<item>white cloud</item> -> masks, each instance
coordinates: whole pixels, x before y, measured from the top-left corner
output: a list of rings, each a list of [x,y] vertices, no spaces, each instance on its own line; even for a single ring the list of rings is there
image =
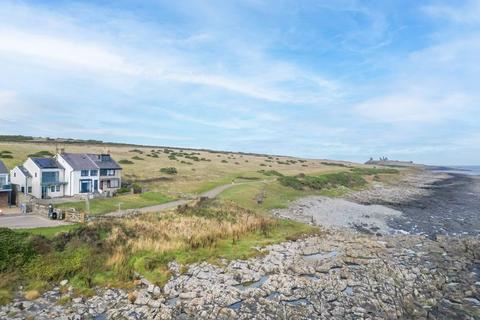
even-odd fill
[[[66,39],[33,33],[30,31],[25,32],[20,30],[8,28],[0,28],[0,52],[16,55],[30,56],[47,60],[53,62],[66,64],[94,70],[107,71],[111,71],[129,75],[137,74],[139,69],[127,63],[124,58],[97,44],[76,41],[71,39]]]
[[[471,102],[469,97],[460,93],[455,94],[451,93],[446,94],[442,93],[432,94],[435,88],[432,88],[430,92],[427,92],[416,89],[400,89],[399,87],[398,92],[365,101],[355,106],[354,109],[359,115],[375,121],[390,123],[410,122],[414,123],[417,122],[432,123],[457,117],[460,114],[465,111]]]
[[[458,23],[467,24],[476,23],[480,22],[480,1],[476,0],[467,0],[464,5],[458,5],[458,3],[454,5],[436,4],[423,7],[423,10],[428,14],[433,17],[446,19]]]

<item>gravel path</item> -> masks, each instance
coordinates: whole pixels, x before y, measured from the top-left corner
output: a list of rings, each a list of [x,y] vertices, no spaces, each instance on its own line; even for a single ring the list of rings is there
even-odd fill
[[[133,213],[137,214],[141,213],[156,212],[176,208],[177,206],[186,204],[192,200],[190,199],[182,199],[173,201],[162,204],[135,209],[118,211],[105,214],[104,217],[122,217],[130,215]],[[237,183],[233,183],[219,186],[205,192],[199,195],[199,197],[205,197],[211,199],[216,198],[220,194],[226,190],[232,187],[244,184],[250,183],[261,182],[265,182],[266,180],[262,181],[246,182]]]

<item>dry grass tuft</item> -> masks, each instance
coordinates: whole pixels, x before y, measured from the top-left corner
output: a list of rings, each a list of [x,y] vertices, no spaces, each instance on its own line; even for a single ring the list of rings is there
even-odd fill
[[[135,303],[135,302],[137,298],[137,294],[134,290],[133,292],[128,293],[127,299],[128,297],[128,299],[132,304]]]
[[[39,298],[40,296],[40,295],[39,291],[35,290],[30,290],[25,293],[25,299],[30,300],[35,300]]]

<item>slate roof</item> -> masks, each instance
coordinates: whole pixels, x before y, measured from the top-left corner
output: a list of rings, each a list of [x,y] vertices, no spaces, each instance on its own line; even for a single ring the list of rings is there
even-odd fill
[[[116,161],[111,158],[110,155],[104,154],[87,154],[88,157],[96,164],[99,169],[113,169],[120,170],[122,169],[120,165],[118,165]]]
[[[44,169],[63,169],[63,167],[53,158],[31,158],[32,160],[39,168]]]
[[[87,154],[79,153],[62,153],[61,155],[65,160],[73,169],[74,170],[94,170],[98,169],[97,165],[93,162]]]
[[[8,174],[8,171],[4,163],[0,160],[0,174]]]
[[[22,165],[19,165],[18,167],[26,177],[32,177],[32,176],[28,170]]]
[[[118,170],[122,169],[109,155],[95,154],[73,153],[62,153],[61,155],[70,166],[75,170],[84,170],[107,169],[114,169]]]

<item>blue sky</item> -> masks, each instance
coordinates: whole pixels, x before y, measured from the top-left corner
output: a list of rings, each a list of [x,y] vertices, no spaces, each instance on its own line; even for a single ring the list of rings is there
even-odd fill
[[[256,152],[359,161],[378,156],[437,164],[480,164],[480,1],[258,1],[10,1],[0,1],[0,133],[58,137],[89,138],[108,141]]]

